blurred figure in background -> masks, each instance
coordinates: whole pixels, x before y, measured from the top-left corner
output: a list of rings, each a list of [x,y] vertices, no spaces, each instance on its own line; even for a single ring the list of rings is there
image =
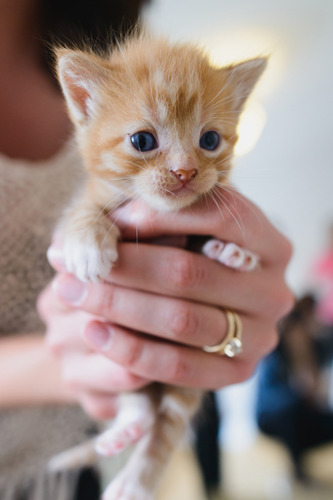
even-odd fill
[[[305,452],[314,447],[333,441],[333,411],[329,404],[330,376],[333,352],[332,332],[327,332],[321,323],[317,320],[315,299],[310,295],[306,295],[298,301],[295,307],[289,315],[280,322],[280,343],[276,349],[262,361],[259,378],[257,409],[257,414],[259,429],[264,433],[281,441],[288,449],[294,464],[296,477],[301,480],[308,480],[304,471],[302,461]]]

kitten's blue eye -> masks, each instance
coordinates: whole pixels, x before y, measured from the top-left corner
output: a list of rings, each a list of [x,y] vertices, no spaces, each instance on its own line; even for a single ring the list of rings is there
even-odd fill
[[[153,150],[157,148],[157,142],[154,136],[154,135],[149,132],[147,132],[141,131],[143,132],[138,132],[134,134],[130,137],[131,141],[132,144],[134,148],[141,152],[145,152]]]
[[[201,136],[200,141],[200,147],[203,149],[211,151],[216,150],[220,143],[220,135],[215,131],[207,131]]]

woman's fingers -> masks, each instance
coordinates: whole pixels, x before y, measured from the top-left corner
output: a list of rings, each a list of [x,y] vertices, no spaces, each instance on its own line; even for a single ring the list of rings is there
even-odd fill
[[[74,308],[59,299],[53,286],[48,286],[41,295],[38,302],[39,312],[47,327],[45,339],[47,347],[61,360],[62,376],[65,384],[75,390],[76,394],[101,392],[112,395],[121,391],[134,390],[146,385],[147,381],[136,375],[130,373],[124,368],[107,359],[103,356],[90,349],[84,339],[84,333],[86,326],[96,317],[85,311]]]
[[[143,378],[149,378],[156,381],[187,387],[195,387],[209,389],[215,389],[229,384],[243,381],[251,375],[259,359],[272,348],[272,340],[274,337],[276,343],[277,336],[268,331],[267,336],[269,343],[260,342],[259,350],[256,341],[263,340],[263,336],[249,328],[244,333],[244,353],[233,359],[221,355],[205,353],[202,349],[193,348],[166,342],[158,339],[149,337],[117,326],[95,321],[90,323],[85,330],[85,336],[88,343],[91,347],[97,349],[109,359],[125,368],[132,373]]]
[[[177,212],[165,213],[155,211],[141,203],[133,202],[117,210],[114,214],[114,219],[121,231],[124,238],[141,239],[154,237],[166,234],[187,234],[210,235],[223,240],[233,242],[258,254],[262,263],[269,262],[281,262],[285,265],[290,258],[291,248],[288,240],[281,235],[255,205],[236,191],[219,189],[215,199],[202,200],[195,207]]]
[[[58,276],[56,289],[63,298],[69,297],[73,298],[73,290],[81,289],[81,301],[76,296],[74,303],[77,307],[89,313],[110,323],[116,324],[128,329],[147,333],[171,341],[194,347],[201,347],[205,345],[213,345],[219,343],[224,336],[227,328],[226,318],[222,308],[211,306],[182,299],[173,298],[112,285],[107,283],[91,284],[83,284],[71,275],[66,274]],[[244,310],[242,314],[245,329],[255,320],[255,313],[252,309],[248,315]],[[269,302],[267,297],[267,307],[272,311],[277,308],[275,301]],[[237,305],[238,295],[235,295],[235,302]],[[275,312],[276,317],[280,314],[280,310]],[[258,304],[261,311],[262,304]],[[236,307],[230,307],[233,311]]]
[[[180,297],[236,310],[258,312],[269,315],[275,315],[275,311],[283,309],[283,304],[287,301],[287,309],[282,311],[281,315],[289,309],[291,294],[285,284],[283,274],[278,266],[272,265],[257,269],[251,272],[241,272],[227,267],[206,257],[178,248],[157,247],[145,244],[126,243],[120,245],[120,256],[118,265],[111,271],[108,280],[115,284],[130,288],[140,289],[167,296]]]
[[[127,328],[159,336],[165,339],[194,346],[201,346],[205,343],[216,343],[222,335],[226,328],[226,321],[224,313],[218,308],[179,299],[157,295],[103,283],[91,285],[78,283],[72,275],[61,275],[57,281],[58,293],[65,297],[71,287],[78,284],[83,287],[82,300],[77,306],[98,317],[102,318],[106,321],[121,325]]]

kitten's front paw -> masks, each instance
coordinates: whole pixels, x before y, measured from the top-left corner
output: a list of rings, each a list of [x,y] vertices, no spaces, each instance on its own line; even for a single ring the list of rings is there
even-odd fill
[[[67,270],[75,275],[80,280],[86,282],[97,282],[103,280],[110,272],[113,265],[118,258],[117,245],[117,240],[119,236],[119,230],[114,226],[104,239],[99,239],[90,234],[82,235],[73,235],[65,237],[64,253]]]

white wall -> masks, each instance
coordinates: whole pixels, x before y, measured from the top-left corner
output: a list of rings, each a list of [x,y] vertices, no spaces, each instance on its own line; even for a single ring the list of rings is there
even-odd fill
[[[254,150],[236,161],[234,180],[240,190],[254,200],[291,239],[295,248],[294,258],[289,270],[289,281],[296,292],[301,292],[306,285],[310,263],[326,241],[326,227],[333,218],[333,97],[333,0],[154,0],[148,14],[148,23],[155,32],[169,35],[175,39],[184,39],[202,43],[219,53],[218,57],[226,60],[271,52],[271,62],[266,77],[257,93],[257,97],[264,106],[267,116],[266,126]]]

